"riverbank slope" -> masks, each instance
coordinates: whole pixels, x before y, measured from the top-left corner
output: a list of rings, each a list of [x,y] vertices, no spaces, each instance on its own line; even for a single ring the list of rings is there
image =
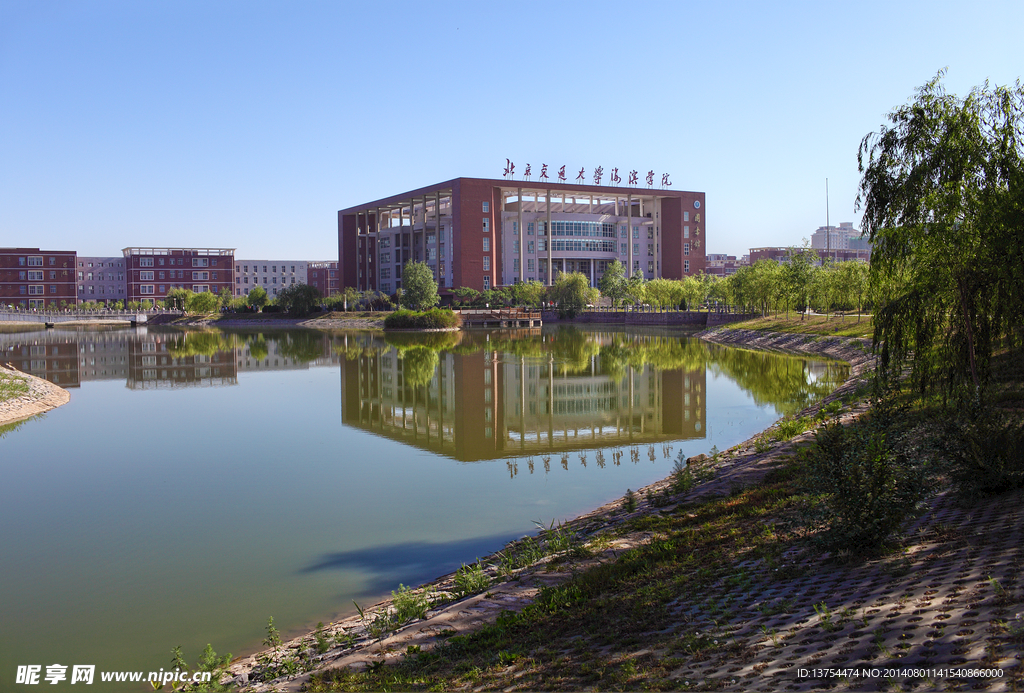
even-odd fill
[[[390,633],[373,627],[391,605],[385,601],[357,616],[233,664],[231,673],[250,690],[373,690],[381,688],[521,689],[588,688],[811,689],[836,682],[798,671],[855,662],[873,668],[928,664],[932,667],[1001,666],[1008,672],[1001,685],[1020,680],[1020,661],[1013,656],[1014,625],[997,625],[1017,595],[1012,590],[1024,554],[1012,538],[1024,522],[1018,497],[999,499],[980,512],[960,510],[944,492],[930,499],[928,509],[907,532],[901,552],[858,563],[838,563],[806,542],[808,529],[798,521],[800,492],[792,487],[794,458],[814,436],[810,430],[786,440],[769,430],[713,458],[691,460],[689,489],[671,477],[576,519],[563,530],[578,537],[569,549],[512,572],[497,570],[502,554],[484,559],[491,584],[486,591],[445,604]],[[717,328],[700,334],[707,341],[840,358],[852,364],[850,377],[834,394],[795,417],[813,418],[822,407],[842,407],[841,419],[849,423],[866,411],[864,377],[873,360],[863,340]],[[263,673],[260,661],[319,670],[317,676],[296,673],[269,683],[256,681]],[[456,576],[447,575],[427,587],[436,596],[457,594]]]
[[[28,385],[28,392],[0,402],[0,426],[9,424],[41,414],[67,403],[70,399],[70,393],[66,390],[43,379],[19,371],[0,363],[0,372],[5,376],[22,380]]]

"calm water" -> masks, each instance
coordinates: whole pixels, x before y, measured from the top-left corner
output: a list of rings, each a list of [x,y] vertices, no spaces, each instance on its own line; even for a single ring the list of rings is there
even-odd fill
[[[98,670],[154,670],[168,665],[175,644],[194,662],[207,642],[221,653],[255,650],[269,615],[287,633],[353,612],[352,599],[367,604],[398,586],[435,578],[532,530],[534,522],[567,519],[669,474],[674,457],[727,448],[826,393],[847,371],[838,364],[718,347],[666,332],[561,329],[372,337],[366,333],[157,331],[145,330],[53,331],[0,335],[1,359],[70,389],[70,404],[5,431],[0,442],[0,547],[0,688],[12,688],[17,664],[95,664]]]

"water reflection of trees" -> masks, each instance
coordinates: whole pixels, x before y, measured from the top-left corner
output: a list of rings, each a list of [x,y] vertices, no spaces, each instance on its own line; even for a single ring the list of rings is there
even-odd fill
[[[187,358],[201,355],[211,357],[220,352],[229,352],[241,345],[241,338],[235,334],[229,334],[217,331],[190,331],[174,337],[169,342],[167,348],[169,355],[174,358]]]
[[[837,362],[823,362],[820,374],[811,375],[807,359],[791,356],[712,345],[709,349],[708,368],[713,374],[726,376],[752,395],[758,405],[770,403],[785,414],[795,413],[831,392],[844,381],[848,373],[848,365]]]

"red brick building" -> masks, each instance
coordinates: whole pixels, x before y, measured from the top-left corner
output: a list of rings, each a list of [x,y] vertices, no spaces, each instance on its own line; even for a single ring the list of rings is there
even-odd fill
[[[217,294],[225,289],[233,293],[234,249],[210,248],[124,248],[127,288],[126,301],[155,302],[163,300],[172,288],[186,288],[196,293],[207,292]]]
[[[339,276],[338,262],[334,261],[310,261],[307,267],[307,281],[309,285],[317,288],[322,296],[327,297],[338,294],[340,285]]]
[[[641,273],[648,279],[660,277],[678,279],[705,271],[706,194],[649,187],[628,187],[490,179],[459,178],[338,211],[339,286],[379,290],[391,294],[401,286],[401,267],[410,260],[428,263],[441,288],[469,287],[482,290],[532,279],[550,285],[558,272],[582,271],[596,286],[608,264],[617,259],[627,268],[627,274]]]
[[[77,253],[73,251],[45,251],[38,248],[0,248],[0,304],[39,309],[50,308],[57,309],[62,304],[73,305],[78,303],[75,275]]]

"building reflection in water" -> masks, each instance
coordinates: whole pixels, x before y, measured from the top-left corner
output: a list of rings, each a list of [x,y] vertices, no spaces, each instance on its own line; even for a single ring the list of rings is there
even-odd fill
[[[735,381],[759,406],[769,404],[785,415],[796,412],[833,389],[846,377],[847,365],[716,346],[669,333],[546,327],[542,329],[395,334],[275,330],[270,332],[166,329],[56,330],[0,334],[0,360],[69,389],[91,380],[124,379],[127,389],[138,390],[234,386],[240,372],[340,367],[341,423],[465,462],[654,443],[707,437],[707,373]]]
[[[464,461],[469,461],[705,437],[705,370],[702,358],[681,359],[675,368],[658,368],[654,363],[621,357],[638,354],[637,347],[678,347],[687,342],[678,338],[564,330],[521,330],[514,332],[462,333],[448,345],[422,345],[412,340],[388,339],[387,349],[369,344],[342,363],[342,422],[350,425]]]

